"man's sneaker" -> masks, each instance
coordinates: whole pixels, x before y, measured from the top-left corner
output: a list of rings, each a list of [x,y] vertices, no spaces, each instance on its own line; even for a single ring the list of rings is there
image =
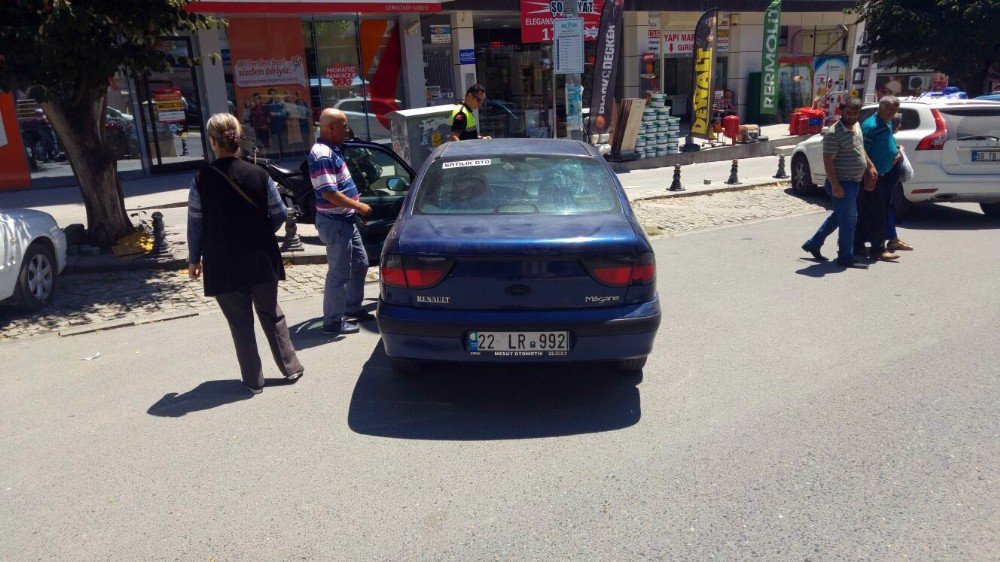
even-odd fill
[[[256,387],[243,383],[244,388],[246,389],[254,395],[261,394],[263,390],[263,386],[259,387]]]
[[[812,255],[815,260],[822,262],[826,262],[830,260],[822,255],[819,248],[815,248],[809,245],[808,241],[807,243],[803,244],[801,248]]]
[[[346,312],[344,316],[360,322],[362,321],[366,321],[374,319],[374,315],[367,311],[363,309],[359,310],[360,311]]]
[[[304,370],[301,370],[294,373],[285,376],[285,379],[290,382],[293,383],[300,379],[304,374]]]
[[[885,261],[893,261],[898,259],[899,255],[891,252],[887,250],[883,250],[879,252],[873,251],[871,257],[874,259]]]
[[[913,247],[904,242],[897,238],[892,240],[888,244],[888,250],[892,252],[901,251],[913,251]]]
[[[333,334],[347,334],[358,333],[360,329],[357,323],[345,320],[338,323],[330,324],[324,324],[322,330],[324,333]]]

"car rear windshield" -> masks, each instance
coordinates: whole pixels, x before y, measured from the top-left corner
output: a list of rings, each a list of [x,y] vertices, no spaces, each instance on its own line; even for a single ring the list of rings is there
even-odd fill
[[[418,188],[414,209],[415,214],[439,215],[546,214],[584,214],[605,213],[621,210],[614,180],[600,163],[588,157],[547,155],[509,156],[476,158],[433,162]]]
[[[1000,103],[995,107],[983,107],[943,108],[939,110],[947,124],[949,132],[949,139],[956,140],[971,140],[994,139],[1000,138]]]

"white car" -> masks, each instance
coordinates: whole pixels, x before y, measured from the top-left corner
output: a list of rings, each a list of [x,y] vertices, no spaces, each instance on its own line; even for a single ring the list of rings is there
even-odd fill
[[[67,244],[65,235],[52,216],[44,212],[27,209],[0,210],[0,281],[0,302],[17,304],[22,309],[32,311],[41,309],[49,303],[52,297],[57,276],[65,268]]]
[[[901,124],[895,135],[898,144],[902,146],[914,169],[913,180],[895,186],[894,204],[897,218],[903,218],[915,203],[952,201],[979,203],[984,213],[992,217],[1000,216],[1000,103],[990,101],[941,99],[937,100],[902,100],[900,110]],[[822,133],[799,143],[792,154],[792,186],[797,193],[807,194],[823,184],[826,179],[822,156]],[[877,110],[877,103],[863,107],[861,121],[865,120]]]

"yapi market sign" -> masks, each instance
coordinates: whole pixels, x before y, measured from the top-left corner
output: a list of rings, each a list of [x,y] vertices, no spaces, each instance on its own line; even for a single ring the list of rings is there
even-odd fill
[[[530,43],[551,42],[553,38],[553,22],[554,18],[571,17],[569,2],[576,1],[579,15],[584,21],[584,41],[593,41],[597,39],[600,22],[600,16],[604,0],[521,0],[521,43]]]

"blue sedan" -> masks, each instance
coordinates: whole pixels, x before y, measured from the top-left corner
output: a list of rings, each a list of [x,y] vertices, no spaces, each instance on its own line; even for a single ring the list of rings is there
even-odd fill
[[[653,250],[609,164],[591,146],[577,141],[542,139],[502,139],[453,142],[442,145],[424,163],[384,244],[381,260],[381,290],[377,317],[384,348],[396,373],[414,373],[426,362],[522,362],[613,361],[623,371],[641,371],[652,348],[661,315],[655,283],[656,266]]]

